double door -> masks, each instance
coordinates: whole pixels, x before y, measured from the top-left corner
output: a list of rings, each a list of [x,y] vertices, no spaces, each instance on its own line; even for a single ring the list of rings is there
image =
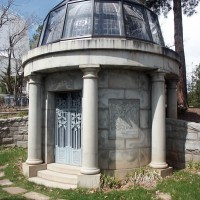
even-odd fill
[[[73,165],[80,166],[81,164],[81,133],[82,111],[82,101],[81,103],[82,98],[81,91],[73,91],[75,92],[60,93],[56,95],[56,105],[55,128],[55,162],[57,163]]]

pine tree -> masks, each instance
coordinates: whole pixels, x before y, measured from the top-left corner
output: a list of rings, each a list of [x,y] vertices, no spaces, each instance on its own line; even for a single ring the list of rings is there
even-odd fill
[[[188,102],[190,106],[199,107],[200,107],[200,63],[196,68],[194,72],[192,72],[191,78],[191,82],[189,82],[188,87]]]
[[[197,7],[200,0],[150,0],[146,0],[146,6],[154,10],[157,14],[164,13],[164,15],[168,15],[167,14],[172,8],[172,4],[173,2],[174,23],[174,35],[175,51],[180,55],[181,59],[181,63],[179,71],[178,93],[178,105],[182,107],[186,107],[186,109],[188,105],[187,100],[187,96],[186,75],[185,55],[184,50],[183,33],[182,12],[188,16],[192,15],[196,12],[195,9]]]
[[[41,32],[42,32],[42,25],[39,25],[36,30],[36,32],[35,32],[30,40],[30,49],[36,48],[38,44]]]

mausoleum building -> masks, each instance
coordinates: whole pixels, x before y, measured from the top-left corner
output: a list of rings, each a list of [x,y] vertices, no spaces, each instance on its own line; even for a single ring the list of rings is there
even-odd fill
[[[28,157],[23,166],[24,173],[31,181],[49,186],[64,188],[87,187],[99,187],[100,173],[107,173],[121,178],[135,168],[148,165],[156,169],[164,169],[168,167],[166,160],[165,117],[177,118],[177,100],[176,87],[179,70],[179,56],[173,51],[165,47],[157,16],[137,0],[65,0],[51,10],[44,21],[43,28],[38,47],[28,52],[23,61],[25,74],[29,79],[29,116],[28,139]]]

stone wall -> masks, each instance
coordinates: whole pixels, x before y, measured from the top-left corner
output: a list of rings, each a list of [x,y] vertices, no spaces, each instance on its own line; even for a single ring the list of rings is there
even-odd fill
[[[118,177],[125,173],[129,170],[146,165],[150,162],[150,154],[151,150],[150,145],[151,131],[150,120],[151,112],[150,107],[151,103],[150,86],[150,79],[148,75],[131,70],[111,69],[100,70],[98,75],[99,77],[98,81],[99,87],[98,116],[99,120],[98,124],[99,130],[99,165],[100,169],[109,173],[117,175]]]
[[[186,167],[188,162],[191,161],[197,162],[200,161],[200,124],[198,123],[190,122],[179,120],[170,119],[166,119],[167,139],[167,161],[169,165],[174,167],[175,168],[184,168]]]
[[[4,119],[0,119],[0,145],[6,145],[13,146],[15,145],[27,148],[28,134],[28,117],[15,117],[17,118]]]

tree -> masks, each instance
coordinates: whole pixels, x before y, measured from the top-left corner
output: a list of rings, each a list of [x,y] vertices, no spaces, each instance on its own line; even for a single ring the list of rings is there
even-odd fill
[[[181,60],[181,64],[179,70],[178,94],[178,105],[182,107],[186,107],[186,109],[188,105],[187,100],[187,96],[186,75],[185,55],[184,50],[183,33],[182,12],[188,16],[192,15],[196,12],[195,9],[198,4],[200,0],[173,0],[173,4],[174,22],[174,36],[175,50],[180,56]],[[154,10],[157,14],[164,13],[164,15],[168,15],[167,14],[172,8],[171,4],[172,0],[146,0],[146,5]]]
[[[1,43],[0,46],[0,63],[1,67],[0,82],[1,87],[4,92],[13,96],[14,94],[15,100],[22,95],[22,87],[24,78],[22,65],[21,58],[24,53],[29,49],[28,38],[28,30],[31,24],[31,20],[25,20],[18,15],[13,13],[11,9],[11,6],[14,1],[8,1],[8,4],[5,6],[2,5],[0,9],[0,19],[4,19],[0,25],[0,29],[1,33],[0,38]]]
[[[16,81],[17,79],[18,81],[20,72],[22,72],[21,57],[23,53],[28,49],[26,48],[25,48],[22,40],[28,35],[29,22],[22,19],[18,16],[13,16],[13,14],[9,14],[12,15],[12,23],[10,20],[8,27],[8,31],[6,31],[5,39],[7,39],[6,43],[3,50],[5,55],[7,54],[8,63],[7,64],[5,71],[3,72],[4,78],[4,83],[6,90],[7,94],[13,94],[17,97],[16,83],[18,86],[18,82]],[[16,75],[14,85],[13,82],[13,74]]]
[[[30,49],[36,48],[38,44],[40,37],[40,35],[42,31],[42,25],[39,25],[36,30],[36,32],[35,32],[30,40]]]
[[[10,9],[14,2],[14,0],[9,0],[5,3],[7,4],[3,4],[3,1],[2,4],[0,6],[0,12],[1,10],[0,15],[0,30],[1,28],[1,27],[7,23],[7,22],[12,20],[13,19],[9,17],[8,14]]]
[[[192,72],[189,78],[188,85],[188,102],[190,106],[199,107],[200,107],[200,64],[197,66],[196,67],[195,71]]]

